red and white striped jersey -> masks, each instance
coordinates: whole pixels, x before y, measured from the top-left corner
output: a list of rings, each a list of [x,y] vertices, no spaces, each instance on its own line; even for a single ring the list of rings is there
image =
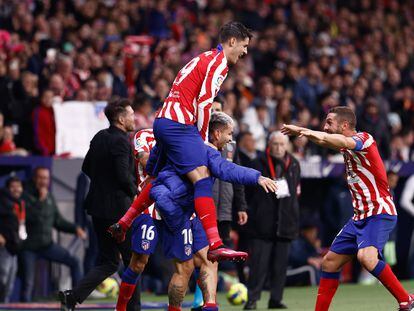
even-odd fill
[[[163,106],[156,115],[157,118],[166,118],[184,124],[197,124],[198,129],[203,140],[207,141],[208,137],[208,128],[211,112],[211,105],[228,73],[227,60],[222,49],[213,49],[194,58],[181,69],[174,81],[168,96],[165,100]]]
[[[133,144],[134,142],[134,153],[136,161],[137,186],[139,191],[141,191],[140,184],[143,182],[147,175],[145,171],[145,167],[139,162],[138,155],[144,152],[149,153],[156,143],[154,135],[152,129],[144,129],[139,131],[135,134]],[[143,214],[151,214],[152,218],[160,220],[161,217],[155,208],[154,203],[149,208],[144,211]]]
[[[354,215],[353,220],[359,220],[364,219],[371,216],[380,214],[397,215],[396,209],[389,188],[386,171],[382,160],[379,154],[376,142],[371,135],[365,132],[360,132],[351,137],[357,142],[357,148],[353,150],[347,149],[342,149],[341,152],[344,157],[346,168],[348,185],[353,199]]]

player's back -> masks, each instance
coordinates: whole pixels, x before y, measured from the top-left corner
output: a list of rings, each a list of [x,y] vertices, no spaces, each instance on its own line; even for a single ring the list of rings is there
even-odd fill
[[[219,49],[213,49],[199,55],[186,64],[178,73],[173,83],[170,91],[161,109],[157,114],[157,118],[163,117],[184,124],[194,124],[197,119],[197,106],[203,103],[199,101],[203,99],[212,102],[218,91],[228,72],[227,61],[223,51]]]
[[[342,149],[346,167],[348,185],[352,195],[355,214],[354,219],[359,220],[373,215],[382,214],[396,215],[396,210],[389,188],[385,167],[378,150],[377,144],[372,136],[365,132],[360,132],[352,137],[362,145],[356,150]]]
[[[139,160],[140,153],[149,153],[155,145],[156,141],[152,129],[142,129],[137,132],[134,136],[133,145],[134,143],[134,154],[136,162],[137,186],[139,191],[141,191],[141,183],[143,183],[147,176],[145,169]],[[152,218],[160,220],[162,218],[156,210],[154,204],[149,207],[142,214],[151,214]]]

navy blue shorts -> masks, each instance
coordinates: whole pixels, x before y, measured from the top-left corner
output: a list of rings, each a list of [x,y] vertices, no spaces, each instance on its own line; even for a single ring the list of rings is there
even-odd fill
[[[208,166],[207,148],[199,133],[198,128],[194,125],[186,125],[164,118],[156,118],[153,125],[154,134],[157,144],[151,151],[146,170],[151,176],[157,176],[161,170],[168,161],[174,168],[179,175],[184,175],[198,167],[203,166]]]
[[[382,251],[389,237],[397,222],[397,216],[383,214],[379,215],[371,216],[365,219],[357,221],[350,219],[344,226],[338,234],[331,245],[330,250],[338,254],[355,255],[358,251],[358,250],[369,246],[373,246],[378,249],[380,257],[382,258]]]
[[[160,228],[162,227],[160,220],[156,220],[152,218],[150,214],[142,214],[134,220],[132,227],[132,237],[131,243],[132,251],[139,254],[145,254],[149,255],[153,254],[155,250],[160,237],[161,232]]]
[[[185,221],[181,228],[175,231],[170,231],[164,224],[163,235],[163,244],[164,254],[167,259],[175,259],[181,261],[186,261],[191,259],[194,256],[192,255],[209,245],[206,235],[198,218],[194,218],[193,220],[189,220]]]

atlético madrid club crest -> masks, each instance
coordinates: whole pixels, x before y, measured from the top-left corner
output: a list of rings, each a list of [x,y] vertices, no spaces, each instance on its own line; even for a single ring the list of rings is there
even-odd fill
[[[191,245],[185,245],[184,251],[185,251],[186,256],[190,256],[192,252],[192,248]]]
[[[150,246],[150,242],[148,241],[142,241],[141,245],[142,249],[146,251],[147,250],[148,250]]]

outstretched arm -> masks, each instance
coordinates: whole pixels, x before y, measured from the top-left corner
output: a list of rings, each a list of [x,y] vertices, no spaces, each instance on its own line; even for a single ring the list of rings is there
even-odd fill
[[[221,157],[221,154],[217,151],[210,147],[206,147],[211,149],[209,149],[209,168],[212,175],[213,176],[227,182],[245,185],[259,185],[264,188],[266,192],[276,192],[276,183],[272,180],[268,178],[261,176],[261,173],[257,170],[240,166]]]
[[[330,148],[330,149],[339,150],[343,148],[354,150],[357,145],[355,141],[352,137],[347,137],[341,134],[331,134],[324,132],[320,131],[316,131],[305,128],[292,125],[284,125],[281,130],[283,134],[294,136],[304,136],[313,142],[323,147]]]

